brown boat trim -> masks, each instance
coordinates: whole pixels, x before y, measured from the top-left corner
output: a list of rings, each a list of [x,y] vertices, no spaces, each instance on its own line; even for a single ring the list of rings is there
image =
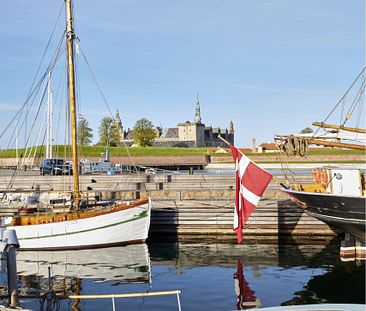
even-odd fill
[[[34,212],[34,214],[21,215],[17,215],[14,220],[12,226],[27,226],[43,224],[51,223],[55,223],[80,219],[85,219],[98,216],[109,214],[128,209],[148,203],[150,201],[147,199],[141,199],[138,201],[133,201],[129,204],[123,203],[118,204],[109,206],[109,210],[92,211],[97,207],[92,207],[83,211],[73,211],[56,213],[52,213],[48,214],[47,211],[44,216],[41,212]],[[24,219],[34,219],[39,218],[43,217],[43,221],[38,222],[34,223],[17,223],[21,218],[24,222]]]

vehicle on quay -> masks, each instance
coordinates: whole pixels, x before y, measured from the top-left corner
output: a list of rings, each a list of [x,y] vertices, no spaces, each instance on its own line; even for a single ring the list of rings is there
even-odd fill
[[[50,175],[72,175],[73,173],[73,169],[71,164],[67,162],[63,159],[57,158],[47,158],[42,161],[40,168],[40,174],[43,175],[49,174]]]

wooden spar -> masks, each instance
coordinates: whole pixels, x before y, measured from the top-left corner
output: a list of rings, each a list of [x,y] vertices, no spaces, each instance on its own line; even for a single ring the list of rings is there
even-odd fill
[[[80,201],[79,182],[79,164],[77,148],[77,133],[76,126],[77,128],[76,113],[76,105],[75,86],[74,59],[74,54],[73,52],[74,48],[73,43],[75,35],[73,30],[73,26],[72,7],[71,0],[66,0],[66,34],[67,49],[68,71],[68,77],[69,99],[70,110],[71,118],[71,132],[72,144],[73,166],[74,195],[74,207],[78,210]]]
[[[319,145],[332,147],[345,148],[357,150],[366,150],[366,146],[362,145],[352,144],[348,144],[344,143],[327,141],[318,139],[309,139],[308,141],[310,145],[311,144]]]
[[[329,124],[328,124],[321,122],[313,122],[312,125],[324,128],[336,129],[341,130],[352,132],[361,133],[366,133],[366,130],[364,129],[354,128],[350,127],[340,126]]]
[[[283,187],[283,183],[281,183],[276,177],[272,175],[272,179],[278,184],[282,185]],[[219,136],[219,140],[220,139],[228,145],[230,146],[231,145],[230,142],[229,142],[223,138],[219,135],[218,138]],[[239,152],[244,156],[245,156],[242,152],[238,149]]]

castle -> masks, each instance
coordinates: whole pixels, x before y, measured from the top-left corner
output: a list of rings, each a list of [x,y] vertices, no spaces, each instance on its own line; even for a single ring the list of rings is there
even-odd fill
[[[154,139],[153,146],[162,147],[228,147],[219,137],[220,136],[232,144],[234,144],[234,128],[232,120],[229,125],[229,129],[220,129],[220,127],[213,128],[212,126],[207,126],[202,122],[199,99],[197,95],[197,101],[195,109],[195,115],[194,122],[187,121],[183,123],[179,123],[175,128],[164,128],[156,127],[156,138]],[[115,122],[119,131],[120,141],[128,146],[132,146],[134,142],[133,139],[133,130],[129,129],[125,131],[124,130],[118,110],[115,117]]]

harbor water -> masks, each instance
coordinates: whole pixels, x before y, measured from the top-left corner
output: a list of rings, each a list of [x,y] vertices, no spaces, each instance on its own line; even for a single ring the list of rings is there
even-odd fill
[[[365,266],[363,261],[342,262],[339,258],[339,239],[332,240],[297,242],[291,240],[279,241],[271,244],[247,241],[240,245],[210,243],[202,240],[191,242],[172,242],[150,241],[148,245],[144,244],[91,250],[47,252],[18,252],[17,257],[21,306],[35,310],[46,310],[47,304],[59,305],[61,310],[112,310],[112,299],[75,300],[66,298],[70,295],[111,294],[181,290],[180,301],[183,310],[233,310],[288,305],[327,303],[365,303]],[[115,299],[116,310],[178,310],[177,297],[173,296]],[[49,266],[51,274],[51,289],[57,297],[48,301],[44,295],[49,290],[48,271]],[[2,294],[6,296],[6,289],[3,284]],[[6,305],[6,299],[1,303]]]

